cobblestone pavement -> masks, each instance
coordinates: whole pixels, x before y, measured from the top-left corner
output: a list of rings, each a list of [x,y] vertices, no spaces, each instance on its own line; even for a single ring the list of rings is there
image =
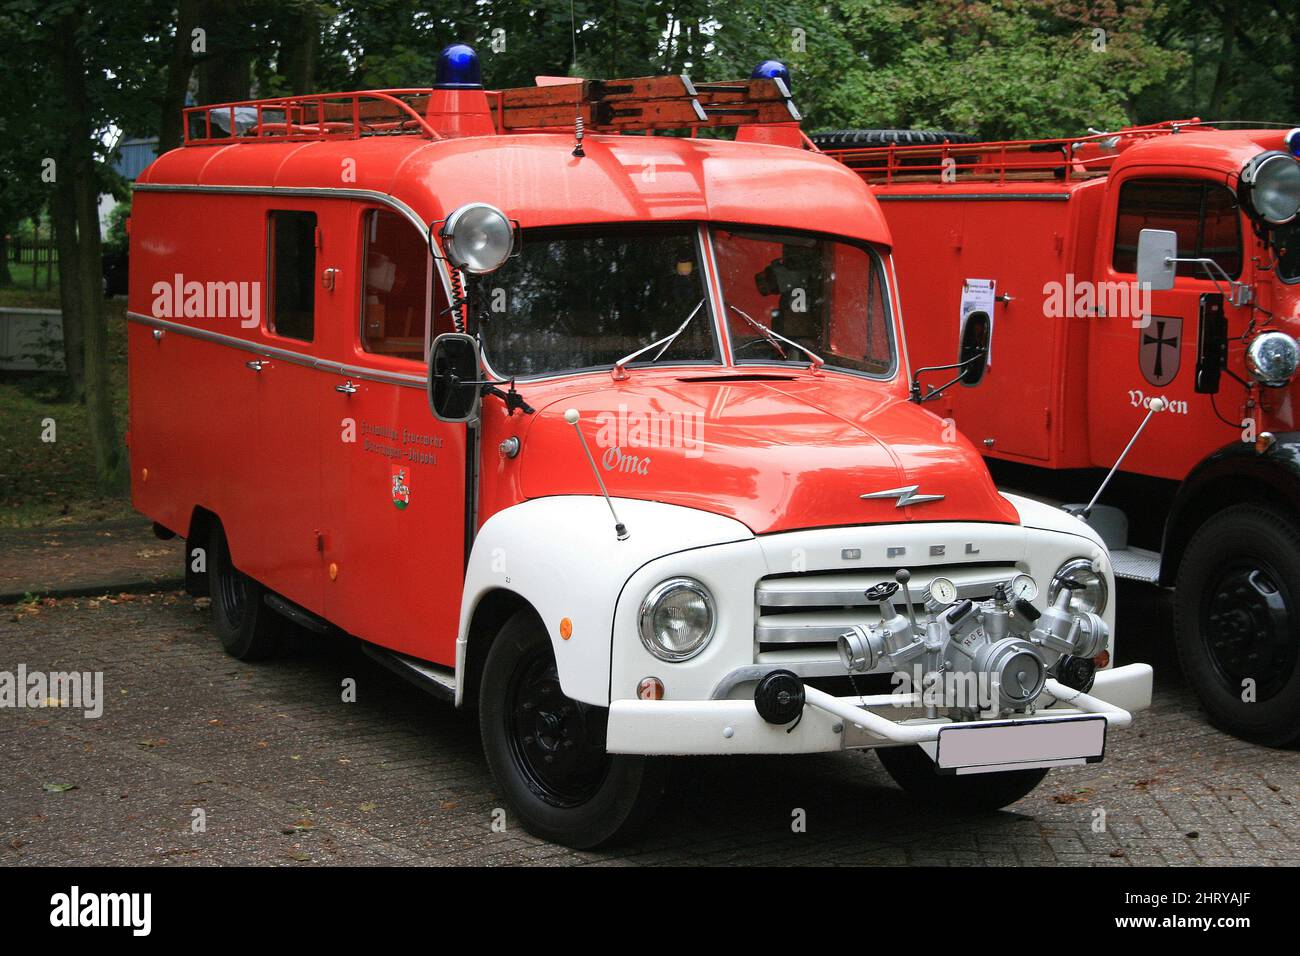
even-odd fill
[[[126,589],[138,591],[180,586],[183,579],[182,539],[158,540],[148,520],[138,516],[94,525],[24,529],[0,528],[0,604],[21,600],[25,596],[95,594]]]
[[[515,864],[738,863],[1007,865],[1026,864],[1299,864],[1300,860],[1300,751],[1265,749],[1228,737],[1205,724],[1167,649],[1159,604],[1133,600],[1120,632],[1122,660],[1147,659],[1157,667],[1156,701],[1132,731],[1113,735],[1103,764],[1054,771],[1035,792],[1006,812],[975,820],[937,817],[910,804],[870,754],[680,761],[664,807],[639,842],[612,852],[575,852],[534,839],[517,827],[492,832],[492,812],[500,803],[482,758],[475,719],[434,701],[363,656],[352,642],[316,639],[269,663],[248,666],[224,656],[207,626],[207,612],[188,596],[173,593],[0,607],[0,670],[103,670],[105,706],[98,720],[60,708],[0,710],[0,862],[7,864]],[[341,684],[356,679],[357,702],[341,702]],[[806,811],[806,833],[791,832],[795,809]],[[191,822],[201,816],[207,831],[194,833]],[[1104,810],[1104,832],[1093,826]]]

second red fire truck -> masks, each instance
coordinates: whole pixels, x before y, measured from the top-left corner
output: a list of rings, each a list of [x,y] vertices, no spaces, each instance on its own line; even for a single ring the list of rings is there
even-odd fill
[[[381,661],[452,703],[477,707],[486,759],[514,816],[539,835],[581,847],[624,835],[661,797],[665,755],[816,752],[876,747],[890,774],[915,795],[969,810],[1002,806],[1026,794],[1053,767],[1100,760],[1113,730],[1150,703],[1151,668],[1113,665],[1113,568],[1099,534],[1061,510],[997,492],[976,448],[912,401],[889,232],[868,189],[838,162],[775,144],[797,119],[781,69],[769,63],[744,82],[697,84],[685,77],[551,82],[522,90],[484,91],[472,50],[446,50],[433,88],[306,96],[189,109],[184,146],[161,157],[139,178],[130,228],[130,438],[134,506],[186,541],[192,589],[212,595],[214,627],[227,651],[244,660],[271,654],[286,623],[353,634]],[[741,124],[738,141],[638,134]]]
[[[1086,516],[1106,537],[1118,577],[1173,588],[1177,649],[1189,681],[1214,721],[1236,734],[1282,745],[1300,736],[1300,387],[1295,378],[1300,357],[1300,130],[1189,120],[1046,141],[978,142],[955,134],[878,130],[814,134],[812,141],[868,181],[892,232],[914,366],[954,366],[925,375],[931,385],[956,376],[956,385],[933,393],[923,384],[917,396],[956,424],[989,456],[999,482],[1070,501],[1092,502],[1102,471],[1120,462],[1115,480]],[[1135,427],[1151,419],[1135,443]],[[991,349],[980,351],[991,327]]]

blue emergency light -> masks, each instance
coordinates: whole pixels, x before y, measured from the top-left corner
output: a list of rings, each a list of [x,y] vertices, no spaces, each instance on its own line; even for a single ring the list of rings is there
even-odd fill
[[[434,89],[482,89],[479,59],[474,49],[466,44],[458,43],[449,45],[442,50],[437,60]]]
[[[1289,131],[1284,137],[1284,143],[1288,152],[1295,157],[1300,158],[1300,127]]]
[[[791,86],[790,73],[785,64],[778,60],[765,60],[758,64],[751,73],[751,79],[767,78],[772,79],[782,79],[788,91]]]

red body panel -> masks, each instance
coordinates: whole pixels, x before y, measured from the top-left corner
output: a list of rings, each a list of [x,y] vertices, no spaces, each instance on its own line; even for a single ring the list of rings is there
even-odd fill
[[[558,133],[431,140],[400,136],[321,142],[258,142],[182,148],[163,156],[141,176],[133,210],[129,342],[134,505],[165,526],[186,535],[195,507],[220,516],[236,566],[286,597],[366,640],[439,663],[452,665],[464,574],[467,514],[478,524],[530,496],[596,493],[595,480],[562,411],[579,407],[594,448],[599,414],[635,409],[699,414],[704,454],[656,448],[644,473],[607,472],[612,494],[686,505],[736,517],[758,533],[828,525],[937,520],[1018,521],[1015,510],[997,494],[975,450],[928,413],[906,402],[906,361],[890,381],[785,368],[763,381],[722,381],[727,374],[761,375],[754,366],[633,370],[622,384],[603,371],[521,384],[537,414],[508,417],[497,398],[483,401],[476,510],[466,508],[467,427],[437,422],[426,404],[423,363],[364,352],[359,339],[364,214],[373,208],[394,208],[418,223],[434,222],[465,201],[491,202],[527,226],[620,221],[716,221],[817,230],[888,246],[883,218],[862,181],[829,158],[783,146],[662,137],[588,136],[583,160],[572,157],[572,138]],[[268,283],[268,216],[275,210],[313,211],[317,217],[313,341],[292,340],[236,318],[159,317],[155,287],[181,274],[186,282]],[[913,485],[944,499],[898,509],[895,499],[862,500],[859,495]],[[513,434],[525,442],[519,459],[505,458],[497,445]],[[436,278],[433,335],[449,328]],[[258,287],[259,309],[267,308],[272,290]]]
[[[525,497],[593,493],[596,483],[563,411],[578,408],[589,446],[601,457],[602,474],[611,495],[660,501],[731,516],[758,534],[826,526],[891,523],[901,521],[1018,521],[1014,508],[997,494],[974,449],[961,437],[944,439],[941,420],[884,389],[841,373],[799,374],[785,380],[734,383],[723,376],[639,371],[615,387],[607,374],[592,375],[600,389],[558,399],[528,422],[525,454],[513,465],[520,470],[519,485]],[[700,440],[647,449],[636,433],[637,422],[674,417],[696,422]],[[898,508],[895,498],[862,500],[861,495],[915,484],[921,494],[942,491],[944,500]],[[637,460],[624,467],[613,464],[629,454]],[[619,419],[629,423],[618,435]]]
[[[1181,317],[1181,363],[1171,382],[1156,388],[1144,377],[1139,361],[1139,339],[1152,330],[1137,327],[1129,317],[1100,313],[1048,316],[1044,304],[1057,287],[1066,295],[1085,284],[1134,283],[1136,275],[1116,272],[1112,265],[1118,193],[1133,178],[1201,179],[1235,188],[1238,169],[1262,150],[1281,148],[1281,131],[1187,131],[1136,142],[1108,161],[1107,175],[1064,180],[1041,176],[991,181],[945,182],[929,177],[873,185],[892,232],[913,368],[956,362],[962,280],[995,279],[998,293],[1013,297],[996,305],[990,369],[980,386],[953,388],[931,406],[954,420],[991,457],[1055,468],[1110,467],[1143,417],[1142,401],[1159,395],[1174,404],[1144,435],[1124,464],[1125,471],[1180,481],[1207,454],[1242,438],[1243,428],[1224,424],[1252,417],[1242,387],[1225,374],[1216,398],[1194,391],[1200,296],[1219,291],[1207,278],[1179,276],[1174,290],[1153,293],[1151,315]],[[1300,334],[1300,285],[1288,285],[1258,266],[1272,258],[1240,215],[1245,260],[1240,280],[1252,286],[1260,306],[1274,316],[1273,328]],[[1256,430],[1292,431],[1298,427],[1294,406],[1300,384],[1262,391]],[[1240,337],[1251,319],[1251,308],[1227,306],[1230,370],[1245,376]],[[936,372],[927,382],[945,380]]]

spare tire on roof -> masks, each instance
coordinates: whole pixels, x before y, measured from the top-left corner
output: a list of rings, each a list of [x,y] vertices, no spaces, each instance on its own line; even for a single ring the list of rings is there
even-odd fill
[[[809,138],[820,148],[884,147],[889,145],[908,146],[941,145],[945,142],[962,144],[977,142],[978,138],[970,134],[936,130],[878,129],[862,129],[858,130],[835,130],[812,133]]]

